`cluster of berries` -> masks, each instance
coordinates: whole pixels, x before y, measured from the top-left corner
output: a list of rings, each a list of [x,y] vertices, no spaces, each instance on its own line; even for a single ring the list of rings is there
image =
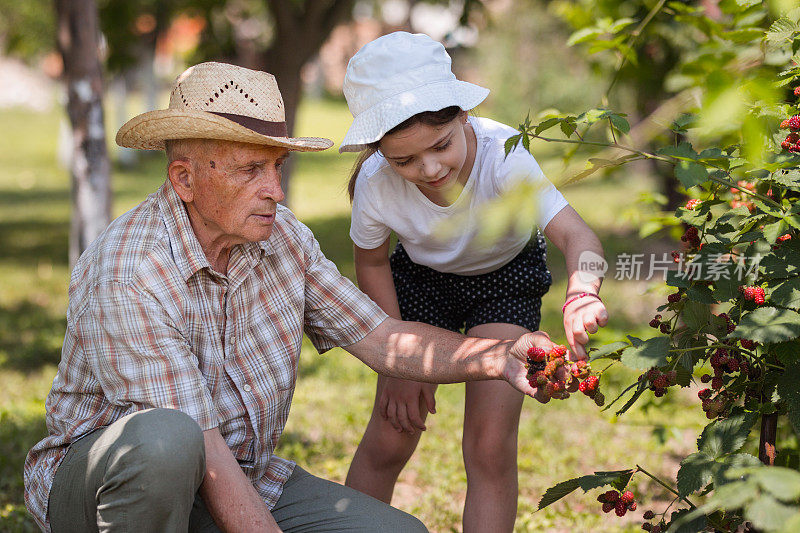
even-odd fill
[[[777,238],[777,241],[780,242],[784,242],[790,240],[791,240],[792,236],[791,234],[785,234]]]
[[[795,115],[781,122],[780,127],[784,129],[789,129],[792,131],[781,144],[782,149],[792,152],[800,152],[800,135],[797,133],[800,128],[800,115]]]
[[[587,362],[582,360],[570,364],[566,358],[567,350],[565,346],[555,344],[549,353],[539,347],[533,347],[528,350],[527,354],[528,372],[527,376],[531,387],[544,387],[545,397],[545,402],[552,398],[557,399],[565,399],[569,397],[571,392],[579,391],[593,399],[598,406],[604,405],[604,396],[599,391],[599,377],[591,375],[591,367]],[[568,367],[565,379],[558,375],[560,367]]]
[[[603,512],[607,513],[614,509],[616,515],[620,517],[624,516],[628,510],[635,511],[637,507],[634,494],[630,491],[620,492],[615,490],[611,490],[601,494],[597,497],[597,501],[601,503]]]
[[[648,510],[643,514],[643,518],[648,521],[642,524],[641,529],[653,533],[661,533],[667,530],[667,526],[663,520],[656,524],[652,524],[649,520],[655,519],[655,514],[652,510]]]
[[[656,368],[652,368],[645,373],[639,376],[639,380],[646,379],[649,384],[648,388],[654,391],[655,397],[660,397],[666,394],[668,388],[677,384],[677,373],[674,369],[667,372],[662,372]]]
[[[726,381],[726,374],[733,374],[738,372],[746,375],[751,379],[757,379],[760,375],[760,371],[757,367],[751,366],[747,358],[737,352],[730,352],[724,348],[719,348],[714,351],[709,360],[714,372],[713,376],[707,373],[701,377],[701,383],[710,383],[710,388],[704,388],[698,392],[698,396],[702,403],[702,408],[709,420],[726,415],[733,404],[740,396],[725,389]],[[742,346],[753,347],[755,343],[744,338],[741,342]]]
[[[744,296],[745,300],[754,301],[757,305],[761,305],[765,303],[765,292],[762,287],[750,286],[740,286],[739,290]]]
[[[665,334],[670,334],[671,328],[668,322],[661,322],[662,316],[661,314],[656,314],[653,319],[649,323],[650,327],[658,329]]]

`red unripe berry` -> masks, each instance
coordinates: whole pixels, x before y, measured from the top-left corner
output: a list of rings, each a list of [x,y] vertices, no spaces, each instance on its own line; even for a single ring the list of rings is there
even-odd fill
[[[713,393],[712,392],[709,388],[705,388],[698,392],[698,396],[701,400],[705,400],[711,397]]]
[[[789,127],[789,119],[784,119],[780,124],[780,128],[783,129],[788,129]]]
[[[621,494],[620,499],[622,501],[627,505],[629,505],[635,501],[635,497],[633,493],[630,491],[626,491]]]
[[[701,204],[701,200],[697,199],[691,199],[685,204],[685,209],[689,210],[693,210],[694,209]]]
[[[535,362],[540,362],[545,360],[547,355],[546,351],[542,347],[535,346],[528,349],[527,354],[528,357]]]
[[[654,518],[655,517],[655,513],[651,510],[648,510],[643,514],[643,518],[647,520],[650,520]]]
[[[788,127],[794,131],[800,129],[800,115],[795,115],[788,119]]]
[[[800,96],[800,87],[796,87],[793,92],[795,96]]]
[[[784,242],[791,239],[792,237],[792,235],[790,234],[786,234],[781,236],[776,239],[781,242]],[[793,135],[798,135],[796,134],[795,134]]]
[[[554,345],[551,349],[551,354],[552,354],[558,357],[562,357],[566,355],[568,350],[565,346],[561,345]]]
[[[637,507],[637,503],[635,501],[630,504],[629,503],[628,509],[631,511],[636,511]]]
[[[672,251],[671,253],[673,260],[673,262],[678,263],[682,262],[681,261],[681,253],[677,251]]]
[[[620,517],[624,516],[627,512],[627,506],[624,502],[620,501],[618,501],[615,505],[615,514]]]

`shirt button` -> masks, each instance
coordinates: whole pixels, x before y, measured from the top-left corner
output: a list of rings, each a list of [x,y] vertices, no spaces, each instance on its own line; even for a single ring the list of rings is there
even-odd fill
[[[249,384],[245,384],[243,388],[246,392],[250,392],[252,389],[252,388]]]

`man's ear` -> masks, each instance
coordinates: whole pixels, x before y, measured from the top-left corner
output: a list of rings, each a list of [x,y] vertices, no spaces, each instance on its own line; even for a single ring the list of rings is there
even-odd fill
[[[174,189],[183,202],[188,203],[193,202],[194,190],[194,185],[196,177],[192,163],[187,157],[174,160],[169,163],[167,170],[169,179]]]

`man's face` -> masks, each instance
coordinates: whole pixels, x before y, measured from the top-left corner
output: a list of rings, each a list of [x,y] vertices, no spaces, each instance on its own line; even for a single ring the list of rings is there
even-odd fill
[[[244,143],[219,141],[215,142],[203,142],[190,156],[192,167],[192,200],[186,202],[192,226],[202,246],[211,243],[227,248],[237,244],[266,240],[271,234],[275,219],[277,203],[285,199],[281,186],[281,167],[290,153],[285,148]]]

